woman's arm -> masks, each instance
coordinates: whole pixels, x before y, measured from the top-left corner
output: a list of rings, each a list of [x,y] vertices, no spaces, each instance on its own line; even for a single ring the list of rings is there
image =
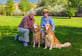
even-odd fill
[[[52,31],[56,30],[55,29],[55,28],[52,18],[50,19],[50,23],[52,27]]]
[[[43,19],[42,17],[40,25],[42,29],[44,27],[43,23]]]

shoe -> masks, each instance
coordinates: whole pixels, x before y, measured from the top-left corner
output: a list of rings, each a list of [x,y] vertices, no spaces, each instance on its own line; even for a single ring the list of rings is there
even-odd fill
[[[19,36],[17,33],[14,40],[18,40]]]
[[[23,42],[23,44],[26,48],[28,45],[28,43],[27,42]]]

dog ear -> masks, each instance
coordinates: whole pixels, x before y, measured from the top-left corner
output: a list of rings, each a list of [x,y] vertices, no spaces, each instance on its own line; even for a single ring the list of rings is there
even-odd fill
[[[49,23],[49,31],[51,31],[52,27]]]

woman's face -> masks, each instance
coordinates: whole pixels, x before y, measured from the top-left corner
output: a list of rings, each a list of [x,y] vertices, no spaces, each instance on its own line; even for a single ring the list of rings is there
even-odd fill
[[[43,14],[46,18],[47,17],[49,13],[48,12],[44,12]]]

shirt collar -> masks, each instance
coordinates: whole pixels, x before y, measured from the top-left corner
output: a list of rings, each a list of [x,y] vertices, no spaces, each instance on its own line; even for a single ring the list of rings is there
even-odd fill
[[[29,19],[33,20],[35,18],[30,18],[30,15],[28,15]]]
[[[49,19],[49,15],[47,20],[45,19],[45,15],[44,17],[45,22],[46,21],[50,20]]]

